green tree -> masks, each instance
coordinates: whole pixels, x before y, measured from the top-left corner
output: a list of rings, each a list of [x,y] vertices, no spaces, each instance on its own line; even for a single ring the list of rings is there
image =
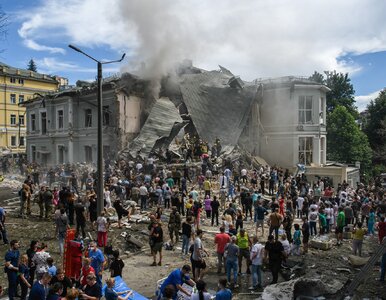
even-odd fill
[[[348,75],[348,73],[339,73],[335,71],[325,71],[324,75],[315,71],[313,75],[309,77],[309,79],[319,83],[327,86],[330,90],[326,95],[326,105],[327,113],[331,113],[337,106],[342,106],[346,107],[351,114],[356,118],[358,117],[357,109],[355,106],[355,100],[354,96],[355,92],[354,88]]]
[[[32,72],[37,72],[37,68],[36,64],[32,58],[31,58],[29,62],[28,63],[27,70],[34,71]]]
[[[353,164],[357,161],[361,162],[362,171],[367,169],[370,165],[372,154],[367,137],[360,129],[353,116],[345,106],[338,106],[328,115],[327,124],[327,158],[330,160]]]
[[[386,166],[386,87],[380,93],[376,99],[371,101],[367,108],[367,114],[365,122],[365,131],[367,135],[370,145],[373,151],[373,165],[382,165]]]

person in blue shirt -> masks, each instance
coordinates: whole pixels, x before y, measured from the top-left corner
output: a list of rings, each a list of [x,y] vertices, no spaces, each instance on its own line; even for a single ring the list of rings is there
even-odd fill
[[[158,299],[162,299],[165,288],[169,285],[171,285],[174,287],[175,291],[174,296],[173,294],[173,299],[177,299],[177,292],[180,291],[190,297],[191,296],[190,292],[189,292],[182,287],[183,284],[186,283],[194,287],[195,283],[191,278],[190,280],[189,274],[192,268],[188,265],[184,265],[182,268],[173,270],[165,280],[162,284],[160,288],[160,294],[158,298]]]
[[[47,274],[49,273],[44,273],[41,279],[39,280],[34,283],[30,292],[28,300],[39,300],[46,299],[46,297],[48,294],[48,286],[51,279],[51,275]]]
[[[104,256],[102,252],[97,246],[96,241],[95,243],[94,241],[90,243],[89,257],[91,260],[91,265],[94,269],[97,277],[97,281],[101,287],[102,285],[102,277],[103,265],[105,260]]]
[[[18,265],[19,267],[19,261],[20,253],[18,249],[19,249],[19,244],[17,240],[12,240],[10,243],[10,249],[6,252],[5,257],[5,268],[4,270],[7,275],[8,279],[8,295],[10,300],[13,300],[16,295],[17,279],[17,275],[19,270]]]
[[[232,292],[228,289],[226,287],[227,283],[227,279],[223,278],[221,279],[220,279],[218,284],[219,288],[219,290],[216,294],[215,300],[231,300],[232,298]]]
[[[133,292],[131,291],[127,291],[117,292],[113,289],[115,285],[115,278],[112,277],[105,281],[107,286],[105,292],[105,299],[108,300],[126,300],[131,296]],[[122,294],[126,294],[126,296],[121,296],[119,295],[124,295]]]

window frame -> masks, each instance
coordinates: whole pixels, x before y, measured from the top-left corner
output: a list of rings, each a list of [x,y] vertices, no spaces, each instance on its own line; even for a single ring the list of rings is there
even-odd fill
[[[17,147],[17,137],[16,135],[12,135],[10,141],[11,148],[12,147]]]
[[[17,123],[21,126],[25,126],[25,116],[23,115],[19,115],[18,118],[19,123]]]
[[[312,162],[313,164],[313,154],[314,138],[311,136],[303,136],[298,138],[298,162],[307,166],[311,165]]]
[[[85,109],[85,128],[91,128],[92,126],[92,118],[93,120],[92,115],[92,109]]]
[[[35,132],[36,130],[36,114],[34,113],[32,114],[30,114],[30,118],[31,132]]]
[[[12,104],[16,104],[16,94],[12,93],[11,95],[10,93],[10,103]]]
[[[47,113],[46,111],[42,111],[41,113],[40,111],[40,119],[41,129],[41,133],[42,135],[46,135],[48,131],[47,122]],[[43,119],[43,115],[44,113],[45,117]],[[42,121],[45,120],[44,122]]]
[[[10,114],[10,124],[11,126],[15,126],[17,125],[16,120],[16,114]]]
[[[26,147],[26,140],[25,136],[20,136],[19,139],[19,147]],[[22,140],[23,142],[24,143],[21,142]]]
[[[58,109],[57,112],[57,129],[60,130],[64,129],[64,110],[62,109]],[[61,111],[61,116],[60,114]]]
[[[20,94],[18,98],[18,103],[23,103],[25,99],[25,96],[22,94]],[[22,98],[22,102],[21,100]]]
[[[313,124],[313,96],[300,95],[298,101],[298,124]],[[310,104],[310,107],[308,107],[308,104]]]

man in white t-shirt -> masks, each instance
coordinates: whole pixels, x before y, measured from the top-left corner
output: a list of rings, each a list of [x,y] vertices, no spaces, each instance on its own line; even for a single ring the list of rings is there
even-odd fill
[[[296,201],[297,203],[297,218],[302,218],[302,213],[304,198],[302,197],[298,197]]]
[[[250,254],[252,274],[252,287],[248,288],[250,289],[258,289],[262,288],[262,272],[261,268],[264,255],[264,246],[258,242],[258,240],[257,236],[254,236],[252,249]]]

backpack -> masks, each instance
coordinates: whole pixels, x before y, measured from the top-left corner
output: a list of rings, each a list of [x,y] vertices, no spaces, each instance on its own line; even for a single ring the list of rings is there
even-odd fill
[[[314,220],[313,221],[317,220],[317,214],[315,214],[311,213],[310,216],[310,220]]]

